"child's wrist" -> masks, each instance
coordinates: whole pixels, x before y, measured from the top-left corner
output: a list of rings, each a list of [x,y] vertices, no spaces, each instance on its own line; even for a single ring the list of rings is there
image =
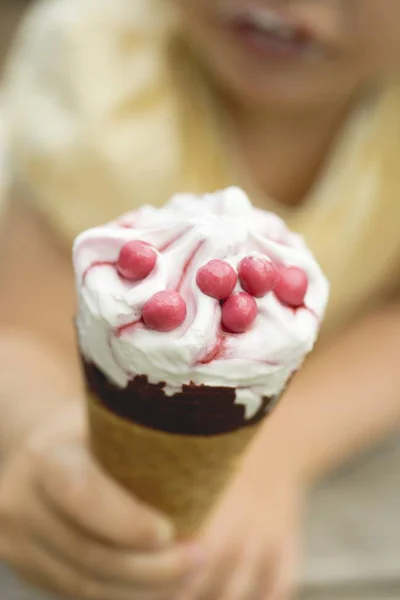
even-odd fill
[[[250,450],[243,466],[253,477],[257,477],[261,480],[275,480],[278,484],[294,486],[301,488],[307,488],[312,484],[314,477],[314,462],[310,449],[294,440],[288,435],[284,428],[280,428],[279,423],[274,423],[271,416],[271,420],[266,422]]]

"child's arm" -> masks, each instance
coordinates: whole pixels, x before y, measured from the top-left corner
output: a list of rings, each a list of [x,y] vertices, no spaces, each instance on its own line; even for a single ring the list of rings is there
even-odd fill
[[[346,458],[372,444],[385,435],[400,428],[400,304],[391,306],[364,318],[324,350],[314,355],[299,374],[276,413],[267,425],[260,446],[260,455],[267,451],[279,452],[307,481],[319,477],[343,462]]]
[[[213,597],[246,600],[253,597],[262,600],[288,600],[295,578],[294,562],[297,543],[297,527],[304,493],[310,482],[323,475],[352,455],[400,426],[400,306],[392,306],[365,318],[327,347],[312,356],[294,380],[282,402],[267,422],[246,458],[242,468],[223,500],[204,534],[209,562],[187,600]]]
[[[0,386],[0,451],[6,454],[11,446],[19,443],[26,433],[49,414],[62,407],[72,398],[76,398],[83,394],[73,330],[74,300],[73,276],[67,251],[56,244],[42,219],[20,204],[14,203],[11,207],[5,221],[1,223],[0,238],[0,279],[1,283],[0,304],[0,360],[2,367]]]
[[[172,527],[163,517],[129,496],[103,473],[92,459],[87,447],[85,415],[73,329],[74,293],[69,257],[56,244],[43,222],[21,206],[13,209],[0,238],[0,452],[0,559],[8,562],[28,580],[69,597],[101,600],[126,600],[134,598],[169,600],[174,597],[182,582],[197,564],[197,550],[191,545],[172,545]]]

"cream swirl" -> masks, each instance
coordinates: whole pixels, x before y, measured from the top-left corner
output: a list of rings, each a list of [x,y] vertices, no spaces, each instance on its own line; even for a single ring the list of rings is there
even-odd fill
[[[247,196],[238,188],[229,189],[200,197],[184,194],[176,195],[161,209],[145,206],[109,224],[83,232],[74,243],[74,262],[79,299],[78,328],[81,349],[85,359],[93,363],[117,386],[124,387],[137,375],[146,375],[151,383],[165,382],[165,392],[172,395],[186,384],[231,387],[236,388],[237,402],[246,405],[246,418],[251,418],[258,410],[262,397],[278,395],[314,345],[328,298],[329,286],[320,268],[300,236],[289,231],[283,221],[274,214],[253,208]],[[283,304],[273,292],[256,299],[258,314],[250,328],[242,334],[232,334],[221,328],[221,302],[203,293],[195,281],[200,268],[213,259],[223,259],[237,271],[242,260],[247,257],[262,258],[279,265],[300,267],[309,281],[304,303],[295,309]],[[160,332],[147,328],[142,319],[143,306],[157,292],[171,289],[179,292],[186,302],[187,314],[183,324],[170,332]],[[139,240],[151,245],[157,254],[156,266],[144,280],[132,282],[120,277],[116,267],[121,248],[131,240]],[[235,291],[243,291],[238,280]]]

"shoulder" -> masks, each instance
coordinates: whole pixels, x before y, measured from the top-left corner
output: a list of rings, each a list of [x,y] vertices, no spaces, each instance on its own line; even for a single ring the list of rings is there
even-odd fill
[[[91,29],[106,26],[108,30],[119,28],[134,30],[138,33],[150,32],[157,32],[162,35],[166,28],[174,19],[172,11],[167,9],[166,3],[161,0],[98,0],[39,0],[25,15],[17,37],[17,43],[22,51],[27,50],[35,52],[49,46],[57,49],[66,41],[70,33],[71,35],[87,32]]]
[[[58,99],[58,109],[89,111],[94,114],[126,93],[135,94],[156,84],[158,75],[163,68],[163,47],[170,33],[169,19],[158,11],[161,0],[60,0],[41,0],[24,20],[10,54],[3,85],[6,107],[12,117],[24,97],[24,111],[31,114],[40,108],[55,109],[54,102]],[[30,111],[26,110],[25,97],[29,97]],[[49,106],[51,97],[54,104]]]
[[[17,175],[31,190],[46,212],[67,220],[73,215],[74,223],[70,228],[73,233],[83,228],[113,217],[117,214],[132,207],[132,200],[149,201],[157,193],[154,172],[158,175],[158,186],[163,186],[176,170],[180,152],[177,98],[168,76],[165,49],[174,26],[174,17],[162,9],[165,0],[42,0],[26,18],[11,52],[4,83],[4,108],[8,124],[12,159]]]
[[[79,14],[77,2],[62,0],[48,1],[39,2],[25,18],[16,37],[7,61],[2,86],[2,102],[11,142],[32,136],[44,141],[44,125],[54,120],[59,125],[66,111],[62,109],[62,98],[66,96],[68,86],[66,75],[68,71],[70,50],[70,33]]]

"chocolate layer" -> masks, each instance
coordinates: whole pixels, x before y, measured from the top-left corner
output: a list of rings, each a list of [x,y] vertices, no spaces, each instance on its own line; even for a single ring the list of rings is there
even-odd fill
[[[164,391],[165,384],[150,384],[146,376],[139,376],[132,380],[126,388],[119,388],[112,384],[97,367],[92,364],[83,361],[88,390],[96,395],[108,409],[123,418],[144,426],[170,433],[207,436],[230,432],[244,427],[253,425],[262,420],[272,407],[276,398],[264,398],[260,410],[250,421],[245,418],[245,406],[235,403],[235,388],[187,385],[183,387],[183,391],[171,397],[166,395]]]

